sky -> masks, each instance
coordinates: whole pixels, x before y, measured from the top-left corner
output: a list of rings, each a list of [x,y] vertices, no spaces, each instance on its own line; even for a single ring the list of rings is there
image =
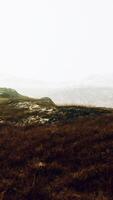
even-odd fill
[[[15,88],[19,82],[18,80],[16,84],[16,78],[21,80],[28,79],[32,81],[42,81],[59,84],[62,82],[75,83],[80,81],[86,77],[90,77],[94,74],[106,75],[107,74],[113,73],[113,1],[111,0],[59,0],[0,0],[0,75],[2,79],[0,83],[4,85],[6,80],[12,79]],[[24,81],[20,81],[23,86],[25,85]],[[16,77],[13,80],[12,77]]]

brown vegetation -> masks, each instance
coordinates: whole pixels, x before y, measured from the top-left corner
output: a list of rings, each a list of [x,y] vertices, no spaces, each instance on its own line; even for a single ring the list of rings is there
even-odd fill
[[[42,126],[20,127],[16,127],[2,124],[0,127],[0,200],[73,200],[113,200],[113,112],[95,116],[81,116],[69,122],[59,122]]]

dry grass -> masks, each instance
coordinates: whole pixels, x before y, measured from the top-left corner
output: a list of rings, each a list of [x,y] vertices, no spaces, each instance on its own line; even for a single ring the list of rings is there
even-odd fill
[[[113,116],[112,112],[96,116],[82,116],[72,120],[71,122],[65,122],[43,126],[26,127],[22,128],[5,125],[0,125],[0,200],[70,200],[113,200]]]

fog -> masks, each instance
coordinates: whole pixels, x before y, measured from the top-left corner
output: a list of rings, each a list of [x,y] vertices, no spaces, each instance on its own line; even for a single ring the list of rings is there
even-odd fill
[[[39,1],[35,0],[22,0],[18,1],[12,0],[1,0],[0,3],[0,83],[1,87],[4,86],[16,88],[25,91],[25,88],[32,88],[36,87],[53,88],[65,86],[65,87],[75,85],[88,85],[90,77],[97,77],[103,76],[105,80],[105,86],[107,78],[109,81],[109,74],[113,73],[113,5],[113,0],[97,0],[93,1],[87,0],[64,0],[43,0]]]

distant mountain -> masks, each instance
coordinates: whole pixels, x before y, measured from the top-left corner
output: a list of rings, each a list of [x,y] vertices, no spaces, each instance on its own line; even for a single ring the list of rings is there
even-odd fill
[[[86,87],[82,88],[65,88],[61,90],[57,90],[52,94],[50,96],[54,101],[57,104],[72,104],[77,105],[75,104],[82,105],[92,106],[105,107],[112,107],[113,109],[113,88],[95,87]]]
[[[100,75],[98,74],[96,75],[92,75],[86,78],[76,85],[73,82],[72,86],[68,87],[65,87],[61,89],[60,88],[55,90],[54,92],[49,95],[54,101],[55,103],[60,104],[73,104],[86,105],[102,107],[112,107],[113,109],[113,74]]]
[[[96,74],[98,75],[92,75],[77,83],[75,83],[76,81],[69,82],[65,83],[53,83],[35,80],[31,80],[27,79],[4,76],[0,76],[0,83],[5,87],[3,88],[2,88],[0,96],[3,97],[17,98],[21,98],[27,96],[38,99],[39,103],[45,102],[46,105],[49,100],[49,104],[53,103],[60,104],[72,104],[77,105],[75,104],[84,105],[88,105],[102,107],[113,107],[113,74],[100,75]],[[14,90],[5,88],[7,86],[12,88],[16,88],[22,95],[15,91]],[[46,96],[51,98],[50,99],[46,98],[41,98]],[[55,102],[50,102],[53,100]]]

